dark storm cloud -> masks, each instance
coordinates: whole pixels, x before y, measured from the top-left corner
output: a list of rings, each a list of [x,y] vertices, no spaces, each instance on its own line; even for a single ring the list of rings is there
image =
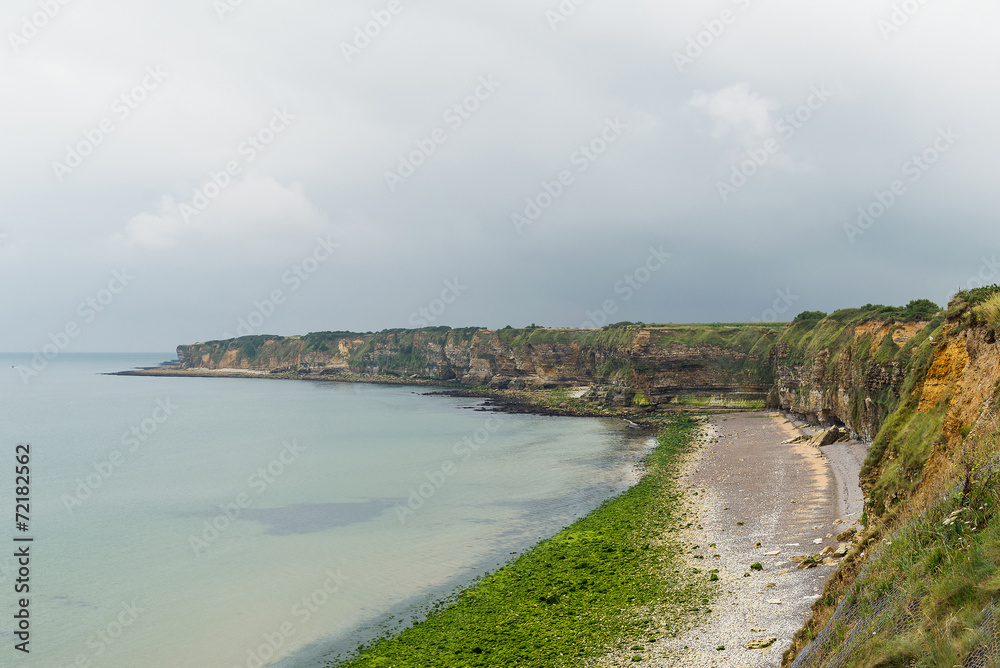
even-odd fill
[[[305,1],[49,2],[19,0],[5,4],[0,78],[5,92],[0,237],[3,327],[0,349],[37,349],[72,322],[81,328],[66,350],[171,350],[175,344],[236,334],[242,318],[258,332],[289,334],[328,329],[370,330],[415,324],[577,326],[603,318],[651,322],[732,321],[926,297],[941,303],[962,284],[995,278],[997,124],[1000,8],[983,0],[957,4],[877,1],[668,3],[375,1],[347,6]],[[104,289],[122,268],[136,277],[109,301]],[[671,257],[651,271],[654,250]]]

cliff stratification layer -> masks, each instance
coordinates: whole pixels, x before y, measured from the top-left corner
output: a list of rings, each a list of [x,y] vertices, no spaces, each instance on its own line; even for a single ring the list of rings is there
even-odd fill
[[[179,366],[186,370],[239,370],[304,377],[358,380],[386,378],[421,379],[496,390],[590,386],[593,400],[622,403],[638,399],[651,405],[744,401],[743,405],[780,407],[822,424],[844,424],[863,438],[871,441],[899,398],[911,359],[933,329],[937,307],[927,302],[900,309],[869,307],[839,311],[833,314],[804,313],[789,325],[618,325],[596,330],[530,328],[522,330],[453,329],[389,330],[377,333],[324,332],[298,337],[253,336],[178,347]]]

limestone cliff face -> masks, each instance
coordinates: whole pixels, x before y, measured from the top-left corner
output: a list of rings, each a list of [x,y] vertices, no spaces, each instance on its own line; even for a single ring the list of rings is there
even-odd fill
[[[446,330],[400,330],[361,335],[341,333],[313,334],[303,337],[252,337],[178,347],[178,357],[184,369],[238,369],[302,375],[330,375],[415,377],[497,389],[516,388],[552,388],[600,383],[633,387],[657,401],[688,394],[768,394],[774,378],[770,365],[771,349],[777,341],[781,330],[773,327],[633,327],[604,330]]]
[[[899,322],[883,317],[866,318],[864,310],[853,310],[795,322],[788,326],[737,325],[633,326],[597,330],[545,329],[514,330],[456,329],[391,330],[373,334],[324,333],[288,338],[259,336],[180,347],[177,355],[186,369],[241,369],[302,376],[341,376],[357,379],[391,376],[454,382],[462,386],[498,389],[547,388],[592,385],[628,388],[653,404],[683,402],[691,396],[742,396],[796,413],[818,423],[843,425],[870,442],[899,400],[913,353],[925,343],[935,324],[927,321]],[[596,392],[593,397],[624,396],[619,393]]]
[[[894,410],[900,397],[914,351],[927,342],[933,327],[928,321],[902,323],[869,321],[837,327],[831,316],[797,338],[794,324],[775,352],[776,380],[771,399],[772,404],[822,424],[844,424],[865,441],[873,440],[887,416]]]

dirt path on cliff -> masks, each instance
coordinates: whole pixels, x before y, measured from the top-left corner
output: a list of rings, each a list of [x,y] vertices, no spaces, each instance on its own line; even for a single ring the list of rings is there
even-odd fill
[[[815,554],[827,546],[838,547],[835,536],[860,516],[862,494],[856,483],[866,447],[860,444],[841,444],[822,449],[806,444],[783,444],[787,440],[813,430],[777,412],[720,415],[708,419],[706,444],[688,462],[682,483],[697,510],[700,526],[686,538],[699,547],[693,551],[691,565],[707,575],[717,568],[722,592],[705,623],[680,637],[663,639],[647,651],[643,665],[660,666],[734,667],[751,666],[758,668],[777,666],[794,633],[800,628],[836,566],[826,565],[801,570],[788,560],[793,556]],[[749,640],[778,638],[768,649],[744,649]],[[603,665],[634,665],[627,656],[613,657]],[[761,572],[750,568],[755,561],[763,565]]]

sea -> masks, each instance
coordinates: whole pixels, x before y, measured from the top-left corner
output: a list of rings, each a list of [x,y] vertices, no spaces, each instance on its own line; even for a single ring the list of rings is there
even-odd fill
[[[42,364],[30,355],[0,355],[0,519],[0,666],[208,668],[316,667],[341,659],[371,638],[404,628],[435,603],[510,560],[635,483],[635,464],[651,449],[651,441],[622,420],[515,415],[483,411],[478,400],[431,395],[421,387],[244,378],[134,377],[107,374],[157,365],[174,357],[169,353],[63,355]],[[18,466],[29,466],[27,485],[15,479]],[[27,511],[16,517],[17,497],[29,499]],[[26,653],[15,649],[27,637]],[[15,459],[28,451],[27,465]]]

